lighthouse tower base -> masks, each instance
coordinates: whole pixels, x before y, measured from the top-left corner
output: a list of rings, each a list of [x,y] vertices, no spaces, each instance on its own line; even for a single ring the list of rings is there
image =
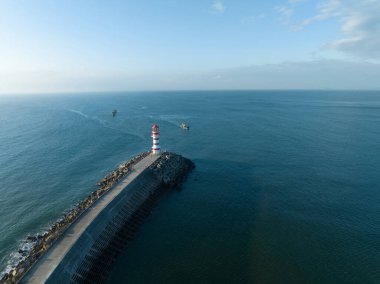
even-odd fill
[[[161,153],[161,151],[156,149],[153,149],[152,152],[152,154],[156,154],[157,155]]]

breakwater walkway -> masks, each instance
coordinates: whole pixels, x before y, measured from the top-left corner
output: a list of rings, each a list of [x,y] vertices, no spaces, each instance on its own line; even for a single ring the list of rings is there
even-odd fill
[[[22,283],[45,283],[49,277],[68,252],[78,240],[80,236],[84,233],[90,224],[94,221],[101,211],[131,183],[137,177],[147,168],[153,164],[160,156],[150,154],[139,162],[133,166],[131,173],[121,181],[111,190],[100,199],[73,224],[69,227],[60,239],[47,252],[35,265],[23,280]]]

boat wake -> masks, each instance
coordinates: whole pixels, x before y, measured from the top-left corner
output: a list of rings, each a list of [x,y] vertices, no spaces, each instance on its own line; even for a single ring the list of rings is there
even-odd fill
[[[79,115],[87,119],[89,119],[89,116],[80,111],[71,109],[67,109],[68,111]]]
[[[95,122],[99,124],[103,127],[109,129],[113,131],[122,133],[135,137],[140,138],[138,139],[146,141],[146,138],[141,135],[124,130],[116,127],[112,125],[108,122],[96,116],[91,116],[84,113],[80,111],[72,109],[65,109],[70,112],[78,115],[88,120]]]
[[[176,126],[176,127],[180,126],[180,124],[184,121],[188,121],[190,117],[191,116],[182,115],[178,115],[174,114],[172,115],[161,115],[159,116],[159,120],[163,121]]]

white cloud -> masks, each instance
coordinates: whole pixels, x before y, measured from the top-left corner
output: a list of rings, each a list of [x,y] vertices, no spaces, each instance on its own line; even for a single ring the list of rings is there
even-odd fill
[[[264,13],[260,13],[262,14],[256,15],[246,16],[241,18],[240,21],[241,24],[247,24],[256,22],[258,20],[263,20],[266,16],[266,14]]]
[[[306,1],[307,0],[288,0],[289,5],[290,4],[294,4]]]
[[[280,22],[284,24],[288,24],[291,18],[295,12],[297,5],[298,5],[302,2],[304,2],[307,0],[288,0],[285,4],[277,6],[273,9],[279,14],[280,18]]]
[[[380,56],[380,1],[376,0],[329,0],[321,3],[318,7],[318,14],[311,18],[304,20],[299,27],[303,27],[311,24],[315,22],[333,18],[338,20],[341,26],[341,38],[338,39],[326,45],[327,47],[363,58],[379,60]]]
[[[225,9],[226,9],[224,5],[221,1],[217,0],[215,1],[214,1],[211,7],[211,8],[213,12],[221,14],[224,13]]]
[[[289,20],[294,13],[294,8],[287,5],[281,5],[283,6],[279,6],[275,7],[275,11],[280,15],[280,21],[285,24],[288,23]]]

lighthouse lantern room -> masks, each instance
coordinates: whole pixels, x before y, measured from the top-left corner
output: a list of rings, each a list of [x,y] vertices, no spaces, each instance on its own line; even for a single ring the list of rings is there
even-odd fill
[[[153,124],[152,129],[152,140],[153,138],[152,153],[154,154],[158,154],[160,153],[159,136],[160,136],[159,132],[159,128],[157,124]]]

